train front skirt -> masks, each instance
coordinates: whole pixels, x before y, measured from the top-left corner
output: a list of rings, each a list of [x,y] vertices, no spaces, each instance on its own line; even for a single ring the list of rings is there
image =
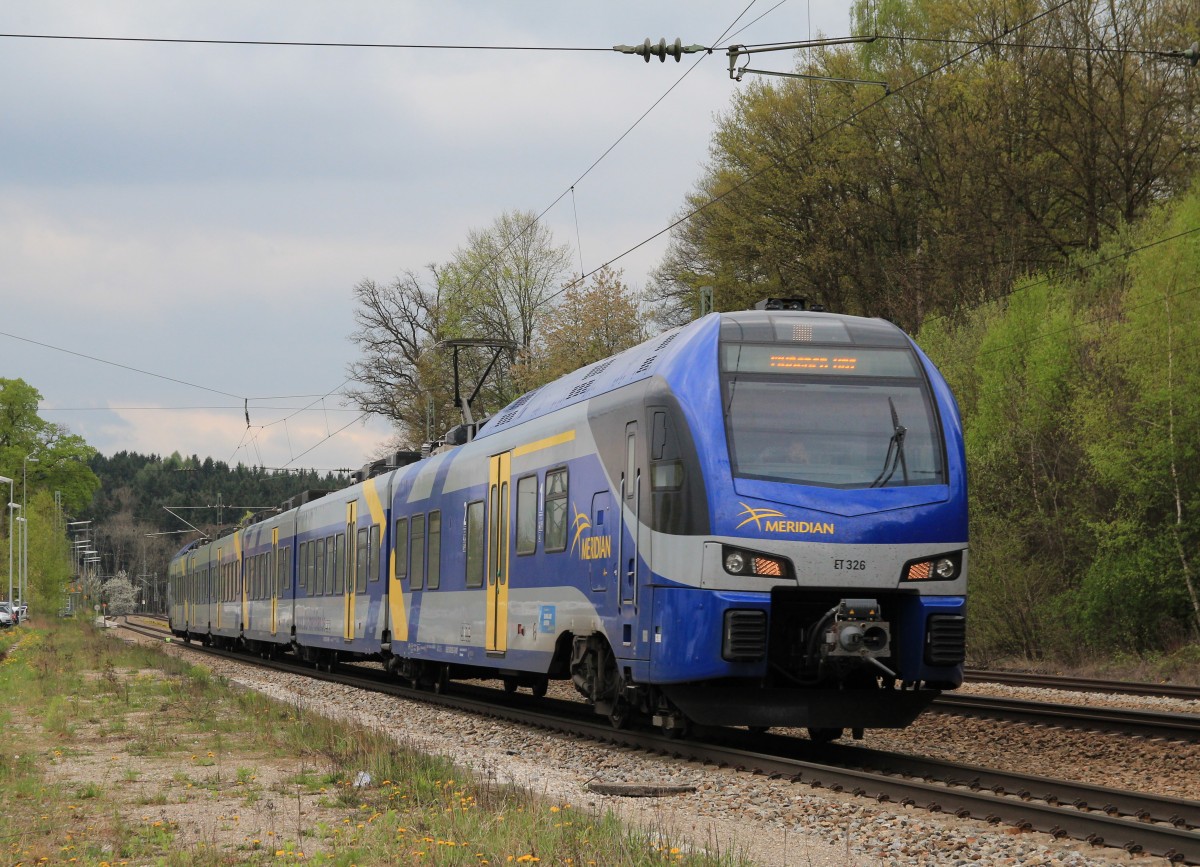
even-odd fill
[[[901,728],[910,724],[941,692],[934,689],[905,690],[897,689],[767,689],[749,683],[723,685],[662,687],[666,696],[694,722],[703,725],[722,726],[836,728]]]

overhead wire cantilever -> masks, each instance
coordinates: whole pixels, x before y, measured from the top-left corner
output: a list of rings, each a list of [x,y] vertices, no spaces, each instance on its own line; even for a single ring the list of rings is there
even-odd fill
[[[740,82],[745,73],[812,80],[825,82],[880,86],[890,93],[890,87],[885,81],[842,78],[749,68],[749,56],[753,54],[784,50],[792,50],[841,44],[859,44],[875,42],[876,36],[810,40],[761,46],[732,45],[727,50],[730,79]],[[746,64],[738,67],[738,59],[744,55],[747,59]]]

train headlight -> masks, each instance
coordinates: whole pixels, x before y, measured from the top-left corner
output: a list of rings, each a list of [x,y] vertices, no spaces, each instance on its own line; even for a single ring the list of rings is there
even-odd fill
[[[962,556],[961,552],[954,552],[948,554],[910,562],[903,569],[903,580],[907,581],[952,580],[957,579],[961,573]]]
[[[788,578],[791,574],[788,562],[782,558],[726,546],[723,550],[723,565],[726,572],[733,575],[779,578]]]

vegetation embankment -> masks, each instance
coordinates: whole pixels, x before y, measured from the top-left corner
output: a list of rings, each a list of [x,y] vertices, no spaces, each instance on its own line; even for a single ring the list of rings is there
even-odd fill
[[[475,781],[447,757],[424,755],[396,743],[381,732],[325,718],[304,707],[277,703],[251,691],[230,689],[207,669],[146,646],[129,645],[87,624],[69,620],[28,624],[1,635],[0,694],[21,699],[0,705],[0,722],[9,735],[7,752],[0,757],[0,797],[7,811],[0,837],[0,858],[4,863],[106,865],[379,864],[492,865],[515,863],[570,864],[738,864],[735,858],[692,852],[656,833],[628,830],[611,816],[547,801],[522,788]]]

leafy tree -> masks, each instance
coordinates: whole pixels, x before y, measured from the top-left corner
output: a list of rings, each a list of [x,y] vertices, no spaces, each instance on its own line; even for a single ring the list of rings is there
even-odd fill
[[[1087,393],[1081,396],[1079,415],[1087,437],[1089,456],[1100,480],[1115,493],[1115,507],[1099,528],[1103,555],[1089,571],[1085,600],[1093,623],[1106,623],[1114,641],[1136,651],[1163,643],[1163,620],[1183,620],[1200,639],[1200,579],[1195,554],[1200,538],[1200,444],[1200,348],[1195,339],[1195,323],[1200,317],[1200,246],[1193,235],[1140,252],[1131,260],[1119,316],[1103,322],[1095,350],[1097,372]],[[1186,233],[1200,223],[1200,190],[1198,186],[1190,196],[1140,227],[1133,243]]]
[[[1176,42],[1183,8],[1174,0],[1071,3],[1049,15],[1025,0],[892,0],[860,3],[855,6],[856,29],[881,37],[869,45],[824,50],[801,59],[796,71],[822,76],[887,82],[894,90],[886,97],[874,88],[809,81],[752,82],[737,94],[714,134],[709,164],[679,216],[692,215],[678,227],[651,286],[659,322],[673,325],[694,315],[698,287],[714,286],[717,309],[738,309],[767,294],[801,295],[841,312],[882,315],[915,330],[930,314],[948,313],[1003,295],[1024,274],[1063,264],[1076,250],[1097,248],[1102,234],[1141,214],[1153,201],[1181,189],[1195,164],[1191,106],[1195,94],[1184,71],[1130,50]],[[993,42],[968,54],[968,44]]]
[[[102,597],[105,604],[105,610],[108,615],[117,616],[133,613],[138,610],[138,593],[126,573],[121,572],[102,584]]]
[[[607,268],[599,270],[587,285],[571,285],[564,293],[554,316],[545,326],[529,352],[518,383],[527,390],[532,389],[584,366],[602,360],[637,344],[646,338],[645,318],[635,295],[621,280],[622,273]]]
[[[506,343],[512,350],[500,352],[480,392],[480,407],[497,409],[517,397],[518,383],[530,381],[518,368],[529,361],[533,346],[550,313],[560,305],[560,286],[570,264],[569,247],[556,245],[551,234],[530,212],[509,212],[500,216],[487,230],[475,230],[447,264],[429,266],[430,281],[424,282],[410,271],[385,286],[366,279],[355,287],[357,329],[350,339],[360,348],[361,358],[349,366],[349,374],[362,386],[348,392],[357,407],[390,418],[397,428],[396,444],[411,449],[459,422],[459,410],[454,406],[453,353],[443,342],[454,339],[485,339]],[[459,368],[465,399],[483,379],[496,351],[486,348],[460,349]],[[475,418],[486,413],[476,406]]]
[[[25,483],[29,489],[43,488],[60,491],[64,508],[70,513],[88,505],[100,482],[87,464],[96,452],[82,438],[69,432],[64,426],[48,422],[38,417],[37,408],[42,396],[36,389],[19,379],[0,379],[0,474]],[[38,460],[25,460],[31,456]]]

